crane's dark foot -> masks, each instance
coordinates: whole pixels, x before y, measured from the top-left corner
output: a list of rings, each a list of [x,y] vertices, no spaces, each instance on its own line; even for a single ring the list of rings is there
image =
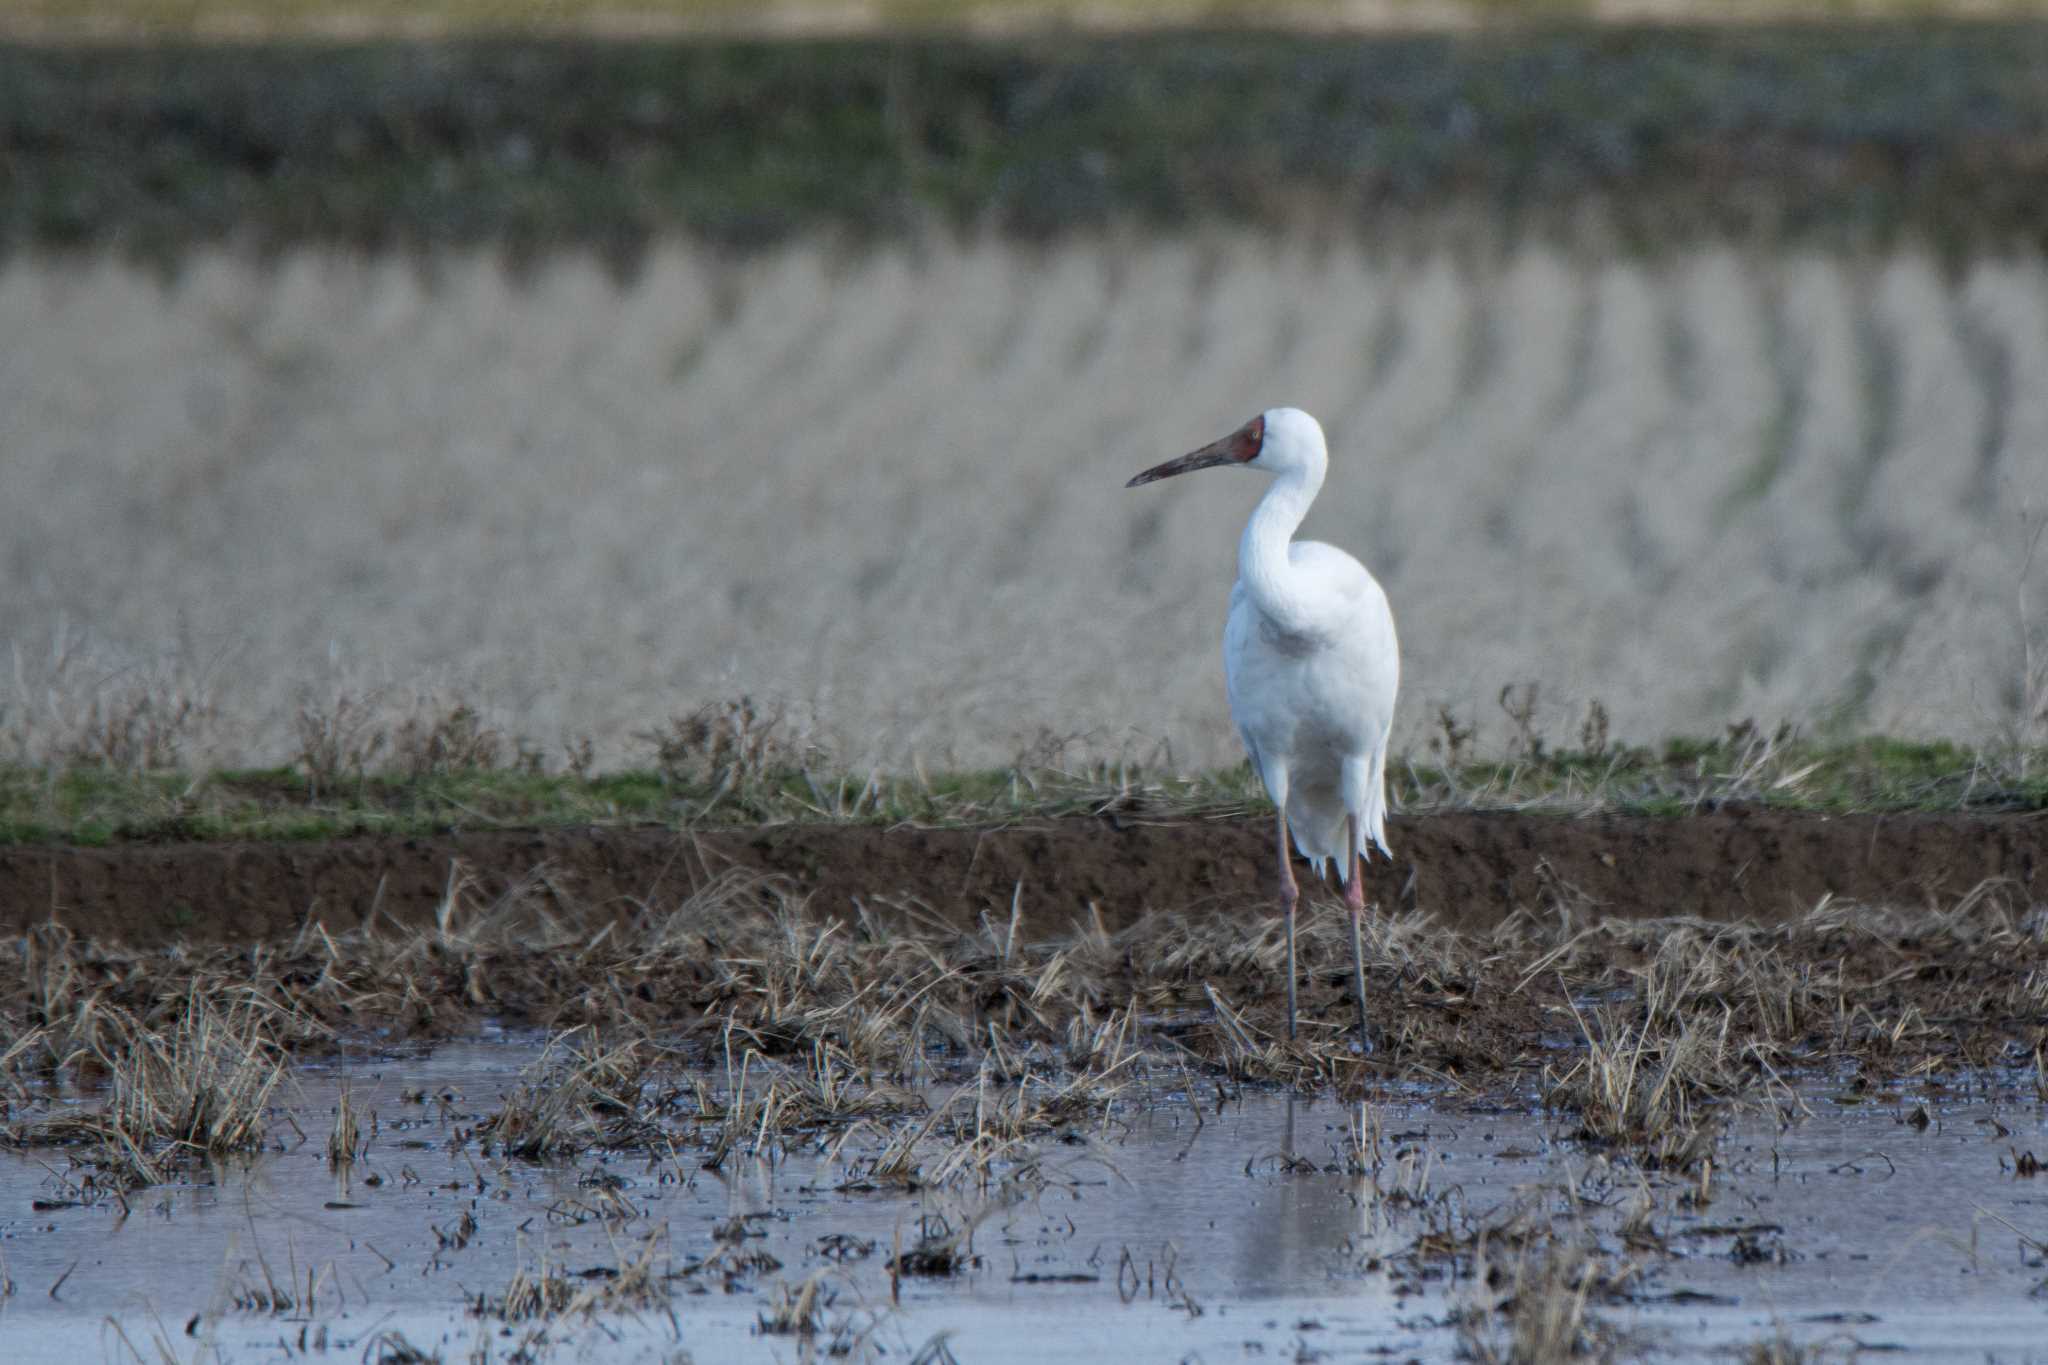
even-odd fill
[[[1360,1052],[1365,1055],[1374,1055],[1379,1049],[1379,1038],[1367,1018],[1361,995],[1360,1001],[1357,1037]]]

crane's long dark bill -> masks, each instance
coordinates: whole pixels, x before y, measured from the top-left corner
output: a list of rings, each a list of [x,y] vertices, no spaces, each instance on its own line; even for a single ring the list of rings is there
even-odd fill
[[[1165,478],[1208,467],[1238,463],[1243,457],[1238,453],[1242,432],[1231,435],[1191,453],[1155,466],[1135,476],[1128,481],[1126,487],[1135,487]]]

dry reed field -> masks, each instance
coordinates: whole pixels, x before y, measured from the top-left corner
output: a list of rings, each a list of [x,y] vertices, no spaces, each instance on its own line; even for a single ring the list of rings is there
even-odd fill
[[[572,253],[514,272],[488,252],[418,263],[304,248],[265,260],[200,249],[168,277],[112,258],[17,255],[0,268],[0,332],[35,342],[0,350],[0,438],[7,450],[4,721],[21,749],[95,698],[151,686],[220,718],[187,754],[196,762],[279,762],[300,702],[462,696],[503,733],[616,765],[643,729],[690,705],[750,692],[853,765],[985,766],[1045,736],[1074,739],[1073,754],[1163,756],[1188,769],[1235,760],[1215,659],[1237,528],[1256,487],[1224,478],[1151,499],[1121,493],[1127,474],[1280,401],[1320,412],[1336,447],[1332,480],[1306,531],[1355,549],[1387,584],[1403,635],[1405,676],[1396,747],[1416,748],[1446,706],[1495,746],[1515,732],[1499,694],[1526,687],[1535,731],[1568,741],[1597,700],[1620,738],[1708,732],[1740,719],[1994,742],[2040,733],[2048,554],[2030,554],[2048,504],[2048,402],[2027,378],[2048,368],[2048,285],[2037,259],[1983,256],[1950,268],[1909,248],[1864,258],[1732,247],[1620,262],[1534,244],[1496,256],[1380,256],[1350,239],[1215,234],[1072,240],[1037,248],[991,240],[843,250],[805,243],[742,258],[670,244],[627,281]]]

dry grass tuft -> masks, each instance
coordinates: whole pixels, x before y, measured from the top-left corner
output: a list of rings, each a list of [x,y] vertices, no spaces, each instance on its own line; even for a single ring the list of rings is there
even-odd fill
[[[949,1217],[945,1212],[933,1211],[920,1216],[911,1246],[899,1247],[888,1260],[891,1276],[948,1277],[981,1263],[981,1257],[973,1251],[973,1236],[980,1223],[995,1209],[993,1205],[976,1212]]]
[[[793,1285],[785,1280],[776,1284],[771,1302],[757,1313],[757,1332],[767,1336],[796,1337],[804,1359],[860,1357],[872,1349],[870,1341],[880,1320],[876,1313],[838,1309],[839,1292],[832,1283],[832,1272],[820,1268]]]
[[[1622,1355],[1625,1343],[1615,1328],[1591,1311],[1596,1305],[1618,1298],[1637,1273],[1635,1265],[1610,1259],[1589,1243],[1546,1235],[1515,1239],[1506,1258],[1497,1258],[1499,1247],[1481,1240],[1474,1279],[1477,1302],[1458,1316],[1460,1355],[1487,1365],[1561,1365],[1567,1362],[1615,1360]]]
[[[388,1330],[380,1333],[365,1344],[361,1357],[365,1365],[441,1365],[442,1356],[412,1343],[403,1333],[395,1330]]]
[[[1708,1021],[1694,1021],[1673,1032],[1656,1032],[1651,1024],[1632,1025],[1599,1015],[1597,1025],[1577,1014],[1586,1052],[1559,1075],[1546,1075],[1546,1104],[1576,1113],[1578,1138],[1631,1151],[1652,1168],[1684,1171],[1710,1159],[1725,1118],[1725,1107],[1714,1103],[1744,1089],[1726,1054],[1726,1038]]]
[[[252,1149],[262,1141],[266,1104],[285,1075],[285,1049],[271,1008],[250,998],[219,1008],[194,991],[182,1016],[166,1031],[130,1026],[125,1044],[112,1054],[100,1054],[111,1080],[110,1116],[116,1129],[133,1140],[166,1140],[212,1157]]]
[[[512,1324],[549,1321],[566,1316],[594,1316],[601,1313],[636,1312],[665,1307],[671,1296],[669,1275],[661,1270],[661,1233],[649,1233],[630,1257],[622,1256],[617,1267],[572,1278],[550,1268],[544,1249],[536,1266],[520,1265],[503,1292],[495,1296],[479,1293],[470,1303],[471,1314]]]
[[[477,703],[437,691],[395,695],[384,689],[357,691],[344,688],[327,695],[302,687],[294,709],[293,730],[296,743],[290,762],[307,780],[312,802],[351,783],[361,785],[372,773],[417,783],[429,778],[493,772],[503,766],[509,752],[517,748]]]
[[[16,642],[11,653],[11,689],[0,689],[0,746],[14,762],[52,769],[75,767],[141,773],[173,771],[221,722],[212,679],[218,658],[199,661],[189,648],[153,660],[113,655],[61,619],[41,657],[30,658]]]
[[[522,1264],[504,1291],[494,1298],[480,1294],[471,1306],[475,1316],[492,1318],[514,1324],[557,1317],[568,1311],[576,1296],[575,1286],[565,1277],[550,1273],[544,1255],[538,1268],[530,1269]]]
[[[1750,1344],[1740,1355],[1745,1365],[1820,1365],[1824,1362],[1850,1362],[1862,1357],[1865,1349],[1853,1338],[1832,1337],[1818,1342],[1800,1342],[1787,1335],[1781,1327],[1773,1336]]]
[[[297,748],[291,763],[307,777],[310,799],[317,801],[323,793],[331,793],[348,781],[362,783],[390,741],[389,731],[380,721],[378,700],[375,695],[361,696],[346,690],[337,693],[329,704],[320,702],[310,691],[302,691],[293,714]]]
[[[504,736],[496,728],[486,723],[479,711],[468,703],[456,702],[433,713],[408,716],[399,722],[391,743],[397,774],[415,780],[432,776],[493,770],[499,766],[505,746]]]
[[[607,1048],[595,1032],[578,1029],[552,1039],[502,1108],[477,1129],[487,1151],[496,1146],[512,1156],[535,1160],[578,1153],[592,1146],[637,1146],[641,1092],[654,1065],[655,1049],[641,1037]]]
[[[287,1075],[287,1040],[297,1031],[279,1009],[252,993],[214,995],[193,986],[167,1024],[152,1027],[121,1007],[94,1004],[79,1011],[64,1064],[106,1080],[109,1103],[97,1111],[69,1112],[13,1125],[6,1138],[17,1145],[86,1144],[98,1149],[95,1161],[107,1170],[115,1184],[130,1188],[162,1182],[187,1159],[213,1159],[258,1148],[265,1138],[269,1100]]]
[[[759,711],[750,696],[732,701],[706,704],[687,714],[674,716],[665,726],[639,736],[652,746],[657,770],[669,782],[710,789],[712,804],[734,791],[802,770],[814,756],[814,747],[794,735],[784,710]]]
[[[334,1282],[334,1267],[297,1266],[295,1251],[281,1278],[260,1252],[253,1266],[248,1262],[242,1262],[239,1275],[229,1291],[229,1300],[238,1311],[257,1315],[310,1317],[319,1310],[322,1284],[330,1286],[330,1295],[338,1306],[344,1297]]]
[[[777,1285],[775,1300],[758,1314],[758,1328],[764,1335],[793,1336],[809,1341],[823,1330],[826,1310],[832,1299],[823,1270],[813,1273],[793,1286],[785,1282]]]
[[[363,1150],[361,1127],[355,1112],[351,1088],[346,1079],[342,1084],[335,1112],[335,1120],[327,1143],[327,1158],[330,1168],[338,1173],[345,1172],[351,1168]]]

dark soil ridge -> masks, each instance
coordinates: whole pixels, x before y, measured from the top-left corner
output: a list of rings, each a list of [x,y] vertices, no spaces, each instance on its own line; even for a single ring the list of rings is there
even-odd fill
[[[407,926],[429,926],[458,878],[464,919],[525,882],[560,914],[597,924],[645,909],[669,912],[716,879],[736,873],[783,877],[826,914],[917,901],[966,926],[987,910],[1006,922],[1016,897],[1025,935],[1059,934],[1094,912],[1113,931],[1148,911],[1265,904],[1271,883],[1268,824],[1259,818],[1142,823],[1108,816],[967,829],[788,824],[754,829],[569,828],[307,841],[0,847],[0,927],[18,935],[53,920],[92,940],[138,944],[257,941],[290,935],[316,921],[332,933],[359,928],[373,915]],[[1781,920],[1809,909],[1824,896],[1870,903],[1946,905],[1988,879],[2002,879],[2025,901],[2048,899],[2048,815],[1941,813],[1821,815],[1732,807],[1685,818],[1474,812],[1421,814],[1392,821],[1393,869],[1377,864],[1368,887],[1381,905],[1423,908],[1456,928],[1485,929],[1521,907],[1634,917]]]

